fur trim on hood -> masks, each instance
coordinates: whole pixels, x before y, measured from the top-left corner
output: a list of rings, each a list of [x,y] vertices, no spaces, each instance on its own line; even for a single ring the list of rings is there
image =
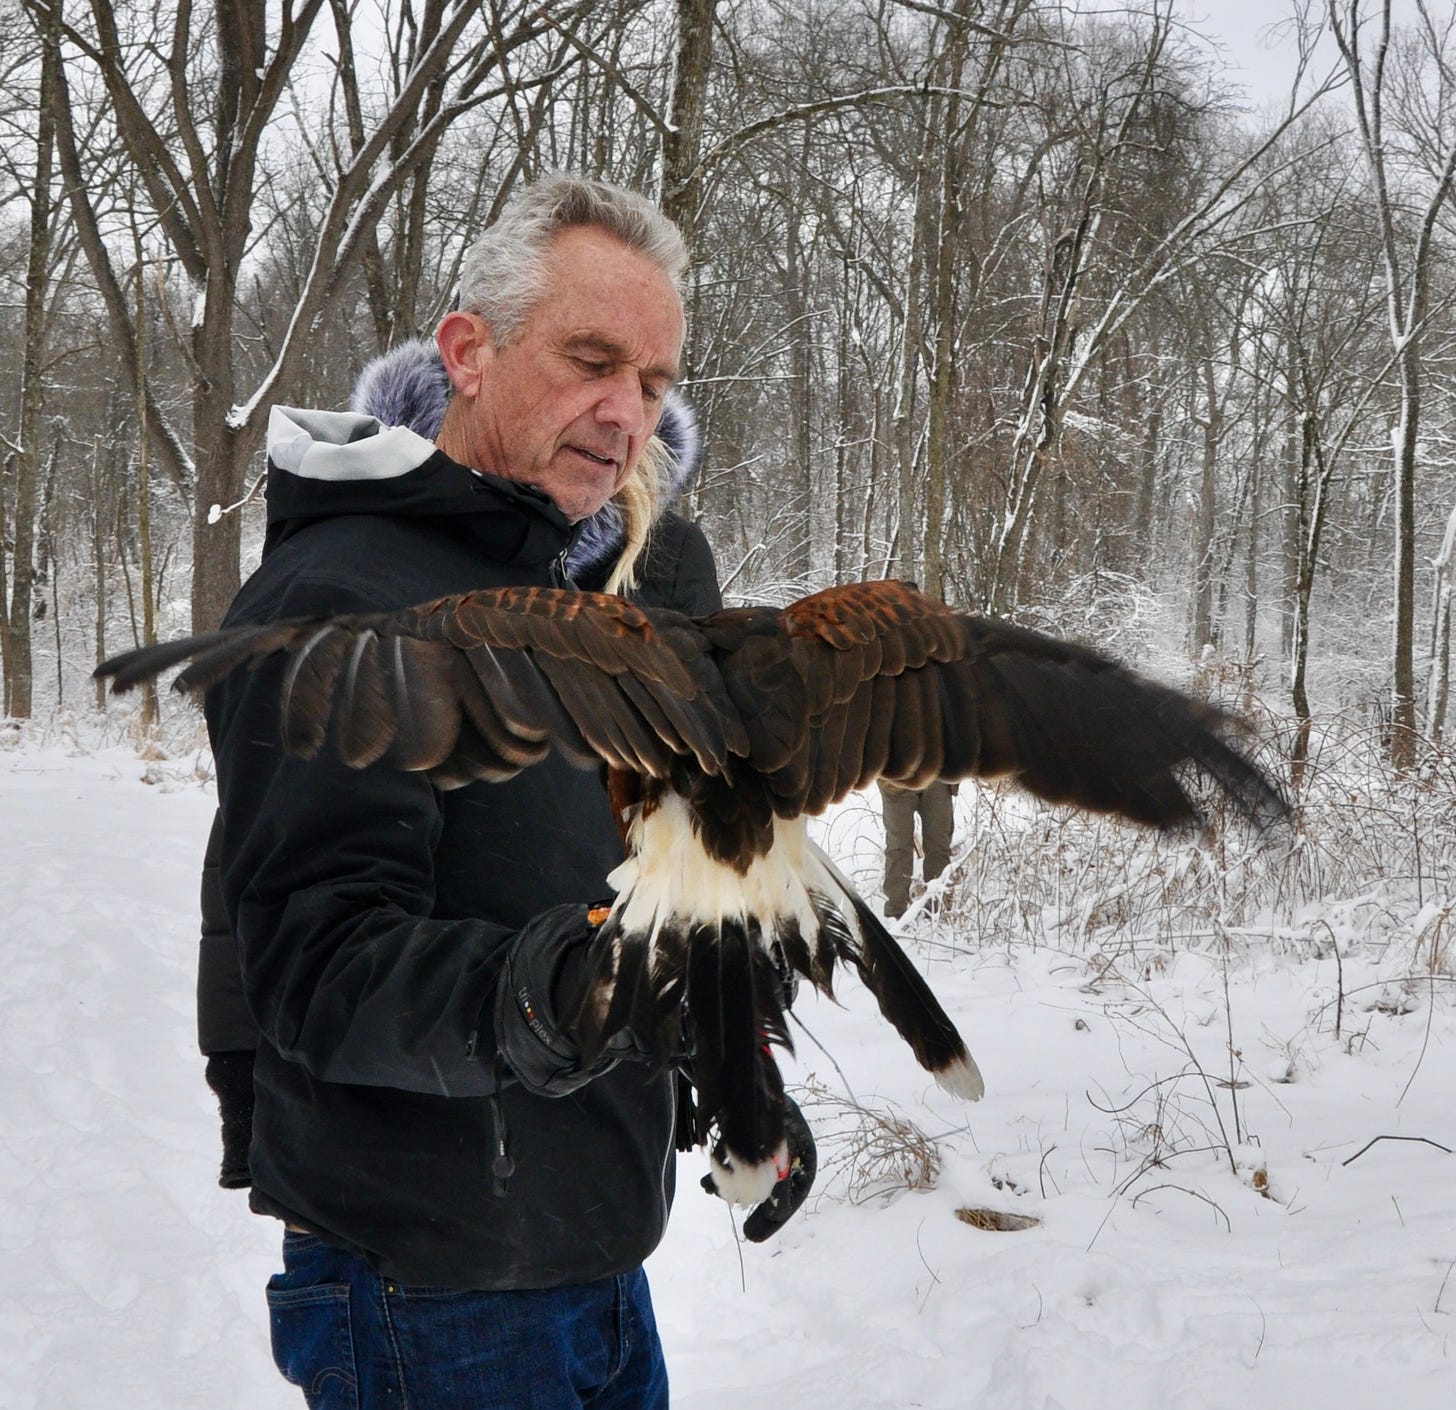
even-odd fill
[[[417,338],[388,351],[367,365],[356,382],[351,401],[352,411],[373,416],[386,426],[404,426],[432,442],[437,436],[451,392],[451,385],[433,338]],[[656,435],[669,452],[668,466],[660,492],[659,513],[671,506],[697,473],[701,458],[701,444],[696,417],[690,404],[678,392],[669,391]],[[617,556],[623,544],[623,529],[620,508],[611,500],[583,524],[567,556],[568,572],[581,575]]]

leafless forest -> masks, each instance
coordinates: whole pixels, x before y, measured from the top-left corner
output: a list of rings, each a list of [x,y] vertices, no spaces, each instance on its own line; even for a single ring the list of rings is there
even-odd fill
[[[432,327],[449,304],[461,248],[517,183],[556,166],[598,173],[654,192],[690,235],[694,253],[687,387],[706,430],[707,466],[690,499],[716,546],[730,595],[772,595],[861,576],[910,575],[951,601],[1078,635],[1137,659],[1153,638],[1184,647],[1209,687],[1278,716],[1296,761],[1322,717],[1360,721],[1401,768],[1439,747],[1447,714],[1451,565],[1456,534],[1456,17],[1445,0],[1327,0],[1287,12],[1310,60],[1284,92],[1236,95],[1212,47],[1162,0],[1080,6],[1033,0],[231,0],[224,4],[0,0],[0,464],[0,630],[6,715],[90,709],[97,657],[143,639],[215,623],[258,541],[260,438],[271,402],[339,406],[370,356]]]

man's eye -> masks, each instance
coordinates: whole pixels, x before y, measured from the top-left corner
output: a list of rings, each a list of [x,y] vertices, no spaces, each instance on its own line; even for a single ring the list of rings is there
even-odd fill
[[[608,369],[608,364],[603,361],[579,357],[575,359],[576,365],[589,375],[596,376],[603,375]]]
[[[659,386],[648,384],[644,384],[642,389],[645,401],[655,404],[663,400],[665,394],[665,389]]]

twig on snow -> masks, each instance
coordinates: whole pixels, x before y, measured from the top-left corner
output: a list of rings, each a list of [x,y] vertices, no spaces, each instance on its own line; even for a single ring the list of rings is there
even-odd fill
[[[1380,1135],[1372,1139],[1356,1153],[1342,1162],[1342,1166],[1347,1166],[1359,1158],[1373,1146],[1381,1141],[1402,1141],[1424,1143],[1430,1145],[1447,1154],[1453,1154],[1451,1149],[1429,1138],[1414,1136],[1392,1135]]]

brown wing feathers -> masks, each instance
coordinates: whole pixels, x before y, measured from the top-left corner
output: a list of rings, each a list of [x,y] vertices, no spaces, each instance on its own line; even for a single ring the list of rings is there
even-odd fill
[[[186,659],[178,688],[204,690],[233,669],[281,651],[293,654],[284,685],[284,729],[289,749],[311,755],[331,733],[344,758],[359,766],[383,757],[400,767],[438,769],[444,782],[505,777],[557,746],[584,764],[597,757],[630,771],[667,778],[688,758],[705,773],[756,781],[780,816],[817,812],[879,776],[920,787],[932,778],[1011,775],[1041,798],[1109,811],[1162,827],[1187,822],[1199,811],[1180,774],[1187,764],[1205,770],[1243,812],[1267,818],[1283,811],[1283,801],[1261,773],[1224,740],[1229,723],[1219,711],[1134,675],[1094,652],[998,622],[953,612],[900,582],[858,584],[814,594],[784,609],[738,608],[695,622],[670,612],[648,612],[614,596],[534,588],[481,591],[399,612],[236,629],[126,654],[100,668],[119,691]]]
[[[290,655],[280,699],[284,741],[289,751],[309,757],[330,738],[346,762],[359,767],[382,758],[399,768],[437,770],[444,784],[507,777],[556,746],[584,765],[602,758],[623,769],[665,777],[677,755],[691,755],[705,771],[720,772],[730,754],[746,752],[744,736],[696,627],[674,613],[647,614],[619,597],[530,588],[473,593],[387,614],[362,614],[237,628],[118,656],[100,669],[118,692],[191,657],[176,686],[184,690],[204,691],[240,664],[255,665],[278,651]]]
[[[1268,821],[1284,812],[1285,803],[1267,779],[1223,738],[1231,723],[1220,711],[1135,675],[1091,650],[995,621],[952,612],[901,583],[874,583],[831,589],[801,600],[779,614],[777,627],[788,640],[787,649],[732,652],[723,663],[729,691],[748,725],[751,762],[767,775],[776,810],[785,816],[820,810],[881,775],[916,788],[939,778],[1010,776],[1039,796],[1166,827],[1194,820],[1199,810],[1182,772],[1191,764],[1209,775],[1242,812]]]
[[[948,773],[1011,774],[1025,787],[1045,799],[1118,814],[1146,824],[1168,827],[1196,820],[1200,812],[1184,771],[1192,765],[1211,777],[1241,811],[1266,822],[1283,813],[1286,804],[1268,780],[1222,737],[1233,723],[1217,709],[1146,680],[1092,652],[998,624],[968,618],[970,678],[948,672],[955,714],[972,701],[979,735],[976,760],[951,758]]]

